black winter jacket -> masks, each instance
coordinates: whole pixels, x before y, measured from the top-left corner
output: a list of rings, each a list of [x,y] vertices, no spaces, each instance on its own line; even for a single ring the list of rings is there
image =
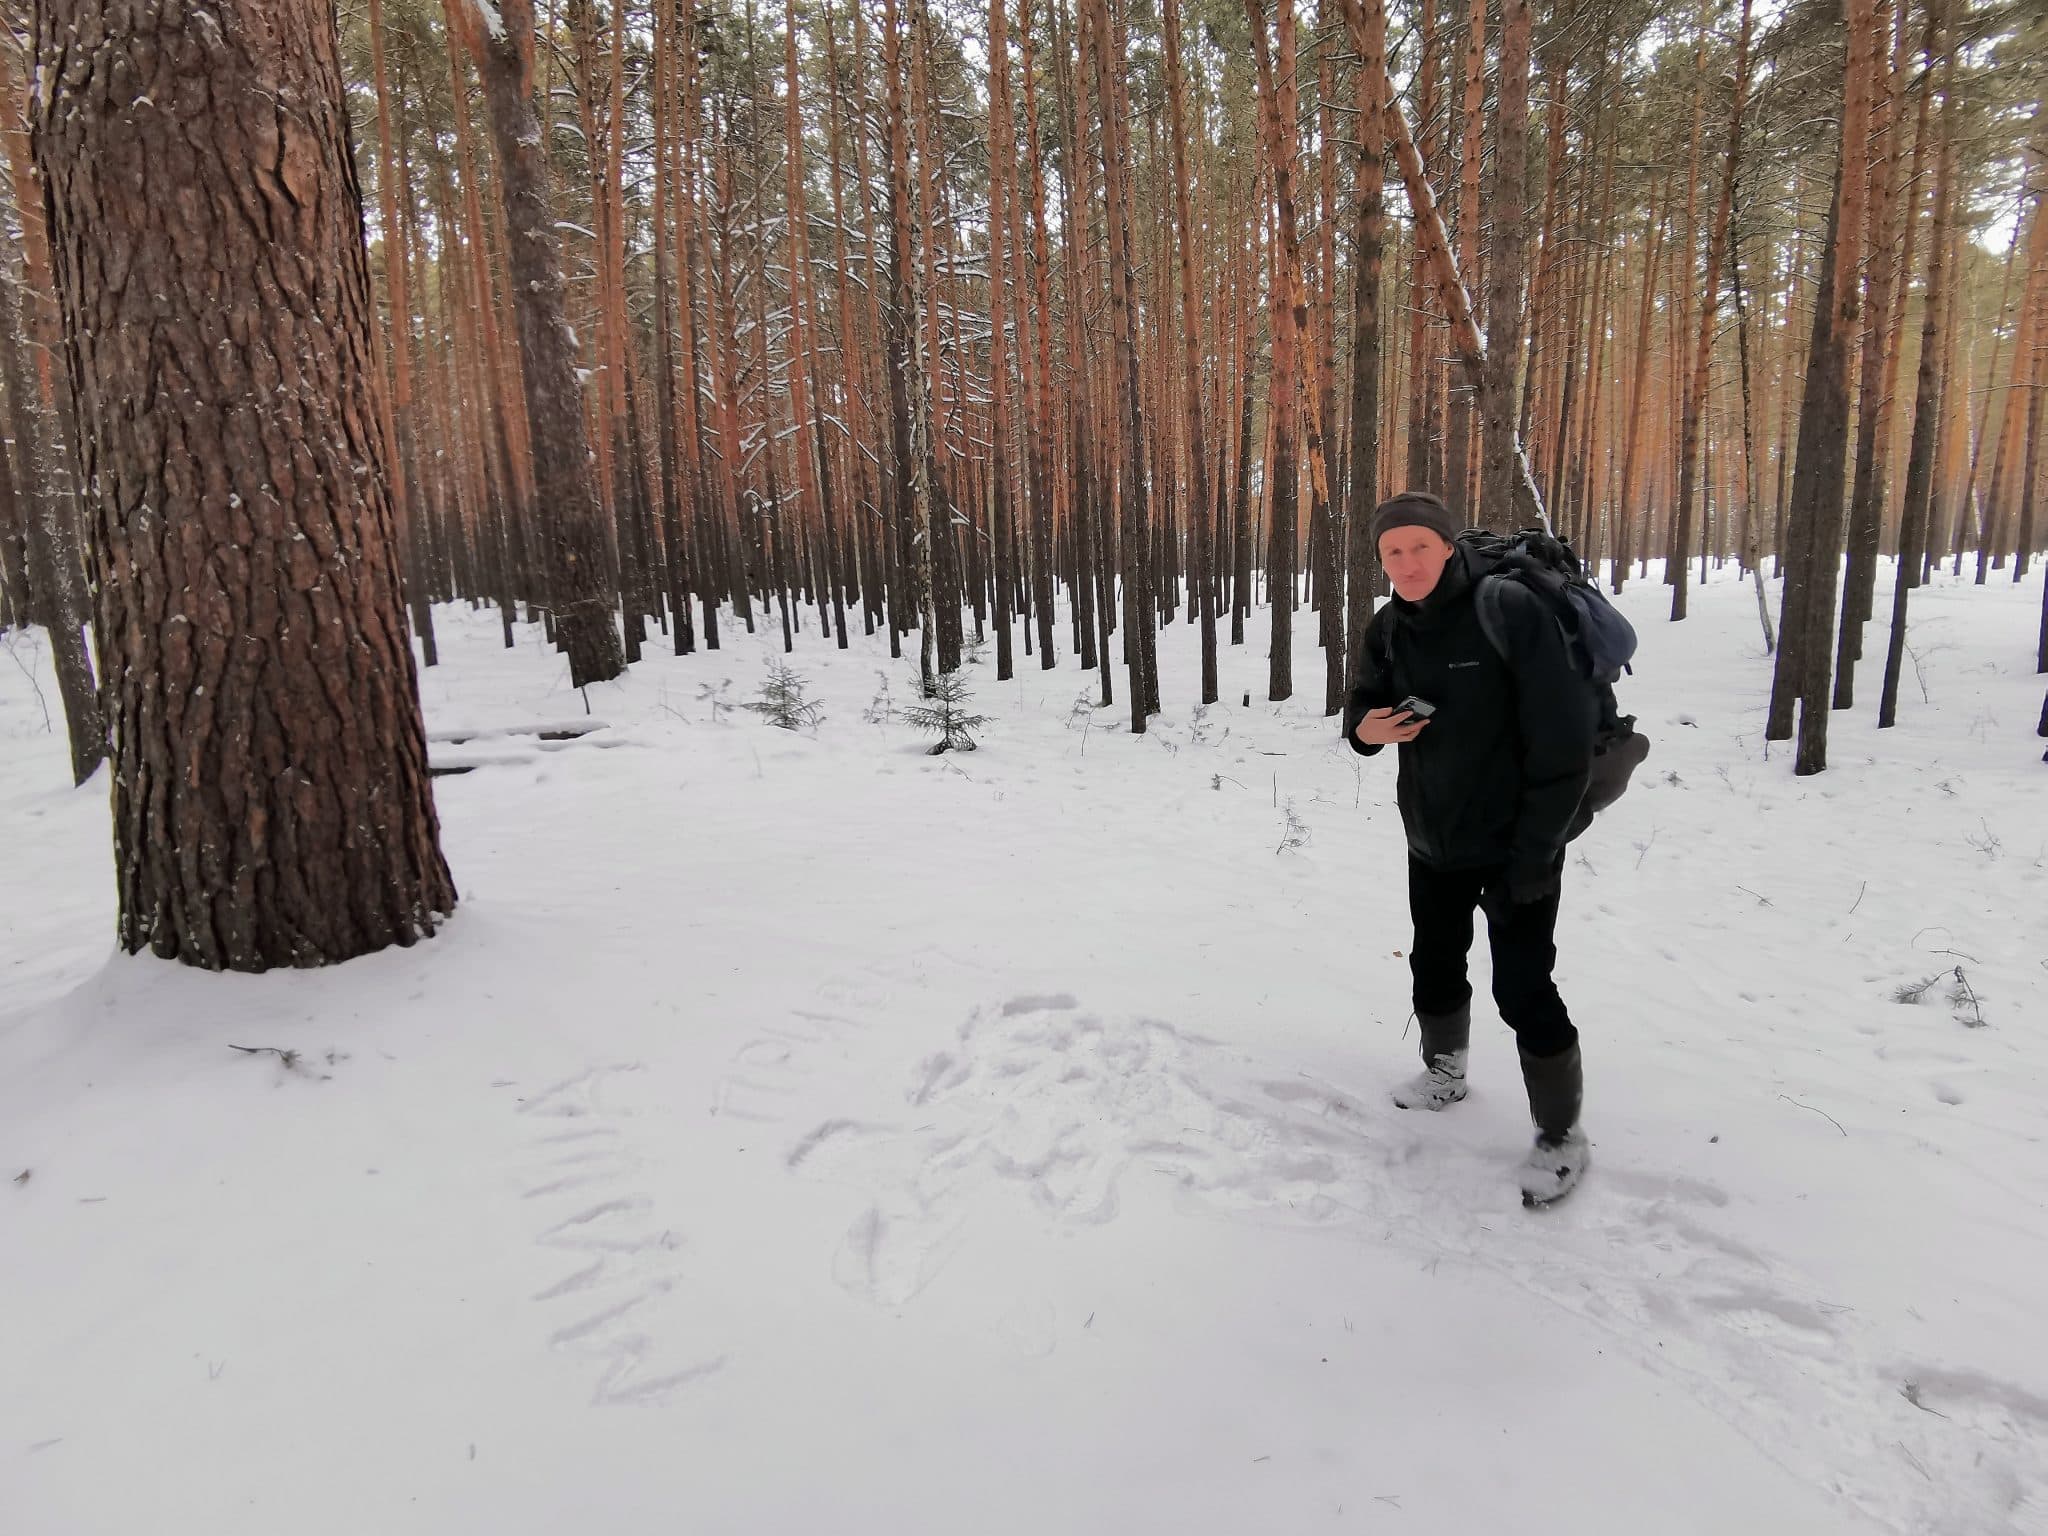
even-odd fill
[[[1598,711],[1594,692],[1575,669],[1562,629],[1542,598],[1515,580],[1501,583],[1501,616],[1508,643],[1506,661],[1488,643],[1474,603],[1474,554],[1460,546],[1432,594],[1416,605],[1396,596],[1380,608],[1367,627],[1344,720],[1345,738],[1363,756],[1382,749],[1357,741],[1354,730],[1365,713],[1416,695],[1438,707],[1415,741],[1401,744],[1397,796],[1410,850],[1423,864],[1445,870],[1504,866],[1511,877],[1535,878],[1556,864],[1587,785]]]

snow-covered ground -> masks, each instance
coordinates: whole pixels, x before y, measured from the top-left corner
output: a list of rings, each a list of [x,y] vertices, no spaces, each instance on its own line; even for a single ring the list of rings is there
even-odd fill
[[[31,634],[1,644],[0,803],[0,1529],[13,1536],[101,1533],[1084,1533],[1107,1532],[2048,1532],[2048,833],[2032,654],[2041,587],[2000,578],[1921,593],[1900,728],[1874,729],[1878,661],[1864,665],[1865,708],[1834,718],[1831,771],[1803,781],[1760,738],[1767,677],[1750,590],[1721,577],[1673,627],[1654,579],[1626,595],[1645,645],[1624,697],[1656,744],[1632,792],[1576,846],[1561,929],[1561,983],[1585,1034],[1594,1170],[1565,1206],[1524,1212],[1511,1173],[1529,1132],[1510,1037],[1496,1022],[1477,1034],[1472,1099],[1440,1117],[1399,1115],[1384,1088],[1411,1069],[1402,852],[1389,762],[1354,759],[1319,712],[1321,661],[1298,624],[1296,701],[1264,703],[1266,615],[1223,660],[1225,704],[1196,713],[1195,636],[1183,622],[1161,637],[1165,714],[1139,739],[1075,667],[976,668],[983,750],[931,759],[906,726],[866,719],[880,689],[907,703],[915,684],[878,639],[831,651],[809,618],[795,661],[826,713],[814,734],[779,732],[741,709],[781,650],[775,625],[590,692],[598,733],[555,743],[517,734],[584,714],[534,630],[504,652],[492,616],[440,611],[444,663],[422,682],[438,760],[481,765],[436,785],[461,911],[432,943],[325,972],[225,978],[113,953],[105,780],[67,790],[48,663]]]

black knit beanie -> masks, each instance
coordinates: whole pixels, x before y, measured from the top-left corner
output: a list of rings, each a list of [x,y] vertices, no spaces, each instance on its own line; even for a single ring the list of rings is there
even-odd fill
[[[1373,552],[1377,557],[1381,536],[1389,529],[1414,526],[1427,528],[1441,535],[1446,542],[1455,543],[1461,528],[1444,502],[1428,492],[1405,491],[1380,503],[1373,512],[1370,525]]]

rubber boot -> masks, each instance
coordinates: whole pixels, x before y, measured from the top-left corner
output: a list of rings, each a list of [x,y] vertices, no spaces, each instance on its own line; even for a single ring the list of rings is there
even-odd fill
[[[1426,1070],[1394,1090],[1391,1097],[1398,1108],[1438,1111],[1467,1097],[1465,1076],[1470,1034],[1470,1003],[1449,1014],[1437,1015],[1417,1013],[1420,1032],[1420,1051]]]
[[[1566,1051],[1550,1057],[1534,1057],[1523,1051],[1520,1058],[1531,1114],[1537,1133],[1534,1145],[1518,1172],[1525,1205],[1548,1205],[1569,1193],[1582,1176],[1589,1161],[1589,1144],[1579,1123],[1583,1096],[1583,1074],[1580,1048],[1576,1043]]]

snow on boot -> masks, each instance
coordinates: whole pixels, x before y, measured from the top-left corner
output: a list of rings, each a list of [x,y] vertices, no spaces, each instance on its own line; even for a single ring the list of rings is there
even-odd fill
[[[1582,1128],[1574,1127],[1560,1139],[1540,1135],[1519,1169],[1519,1182],[1525,1207],[1541,1207],[1551,1204],[1567,1195],[1578,1183],[1589,1161],[1589,1143]]]
[[[1543,1058],[1520,1052],[1520,1058],[1531,1114],[1538,1133],[1535,1144],[1518,1173],[1525,1206],[1545,1206],[1567,1195],[1583,1175],[1589,1158],[1589,1145],[1579,1122],[1583,1096],[1582,1057],[1576,1042],[1564,1052]]]
[[[1394,1090],[1391,1097],[1398,1108],[1438,1111],[1467,1096],[1465,1074],[1470,1032],[1470,1003],[1449,1014],[1416,1013],[1420,1032],[1420,1051],[1426,1070]]]
[[[1440,1110],[1465,1098],[1468,1092],[1465,1075],[1468,1052],[1462,1049],[1436,1056],[1424,1071],[1392,1091],[1392,1100],[1400,1109]]]

